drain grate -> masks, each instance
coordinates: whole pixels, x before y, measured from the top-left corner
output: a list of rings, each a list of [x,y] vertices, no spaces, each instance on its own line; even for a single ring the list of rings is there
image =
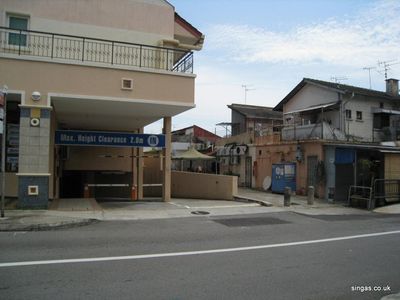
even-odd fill
[[[191,214],[198,215],[206,215],[211,214],[209,212],[205,211],[192,211]]]
[[[287,221],[276,218],[270,217],[255,217],[253,218],[242,218],[220,219],[214,219],[213,221],[220,224],[230,227],[242,227],[257,226],[270,225],[287,224],[292,223]]]

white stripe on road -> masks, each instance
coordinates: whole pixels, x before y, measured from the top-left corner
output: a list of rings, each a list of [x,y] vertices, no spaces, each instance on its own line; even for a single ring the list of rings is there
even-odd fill
[[[255,203],[253,204],[242,204],[234,205],[216,206],[204,206],[194,207],[190,207],[190,209],[205,209],[222,208],[234,208],[251,207],[257,207],[261,205]]]
[[[180,207],[184,207],[188,209],[205,209],[224,208],[233,208],[252,207],[256,207],[260,206],[260,205],[256,203],[248,204],[243,204],[229,205],[211,206],[193,206],[183,205],[172,202],[167,202],[170,204]]]
[[[355,239],[372,237],[396,234],[400,234],[400,230],[393,231],[373,233],[340,237],[323,239],[303,241],[293,242],[274,244],[254,246],[231,248],[208,250],[181,252],[150,254],[140,255],[118,256],[91,258],[69,259],[51,260],[31,261],[0,263],[0,267],[12,267],[25,266],[40,265],[61,264],[74,263],[97,262],[108,261],[129,260],[153,258],[174,257],[181,256],[198,255],[220,253],[234,252],[254,250],[273,248],[294,246],[312,244],[331,242],[338,241]]]

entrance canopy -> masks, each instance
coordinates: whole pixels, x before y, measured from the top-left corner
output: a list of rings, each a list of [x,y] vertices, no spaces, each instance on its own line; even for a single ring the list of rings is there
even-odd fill
[[[181,113],[194,107],[192,103],[187,103],[167,101],[159,101],[135,99],[110,98],[69,95],[50,95],[52,104],[61,127],[72,129],[101,130],[114,131],[132,131],[150,124],[164,117],[171,117]]]

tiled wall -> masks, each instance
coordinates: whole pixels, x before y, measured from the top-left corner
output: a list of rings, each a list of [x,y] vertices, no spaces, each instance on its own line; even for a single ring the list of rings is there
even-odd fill
[[[18,181],[18,206],[22,208],[47,208],[49,195],[49,159],[50,137],[50,115],[51,111],[49,109],[25,107],[21,107],[20,114],[20,139]],[[29,195],[28,190],[30,186],[36,186],[38,189],[38,195]],[[32,126],[31,121],[33,117],[39,119],[39,126]]]

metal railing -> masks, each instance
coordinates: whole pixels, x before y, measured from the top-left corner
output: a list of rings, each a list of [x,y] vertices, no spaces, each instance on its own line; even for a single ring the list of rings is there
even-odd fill
[[[348,197],[348,205],[351,206],[352,200],[363,201],[367,201],[367,208],[370,210],[374,208],[383,201],[387,203],[396,201],[400,201],[400,179],[375,179],[373,182],[371,187],[365,186],[354,186],[352,184],[349,188]]]
[[[400,128],[396,127],[383,127],[382,129],[378,129],[374,128],[373,131],[373,141],[376,142],[395,141],[396,141],[400,140]]]
[[[374,204],[372,192],[372,188],[371,187],[361,186],[356,186],[352,185],[349,187],[348,200],[348,206],[351,206],[352,202],[352,200],[362,201],[366,201],[368,210],[370,210],[374,208]]]
[[[40,57],[78,62],[90,62],[110,65],[129,66],[161,70],[184,73],[193,73],[193,52],[170,48],[160,47],[117,41],[108,40],[86,37],[27,30],[21,30],[4,27],[0,27],[0,53],[14,54],[19,56],[34,57]]]
[[[373,183],[373,189],[374,197],[375,201],[383,200],[387,202],[400,201],[400,179],[375,179]]]

